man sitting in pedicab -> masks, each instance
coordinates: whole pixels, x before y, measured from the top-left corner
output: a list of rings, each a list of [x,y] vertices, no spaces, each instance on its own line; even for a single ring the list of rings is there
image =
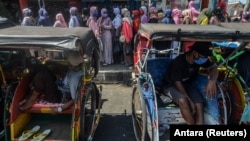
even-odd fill
[[[60,88],[56,82],[56,77],[55,75],[46,65],[42,64],[30,64],[29,67],[30,72],[29,74],[31,78],[32,76],[32,80],[30,84],[30,92],[25,99],[20,102],[19,105],[20,105],[19,109],[22,110],[26,110],[30,108],[38,99],[43,101],[45,103],[62,103],[63,98],[63,94],[69,94],[70,98],[63,103],[63,105],[59,105],[59,107],[55,107],[51,109],[51,114],[56,114],[61,112],[69,108],[74,104],[74,100],[75,100],[78,83],[82,75],[81,65],[83,62],[83,60],[78,52],[71,52],[68,54],[69,69],[65,77],[64,78],[62,83],[65,84],[61,87]]]
[[[188,125],[200,125],[204,124],[204,103],[205,101],[201,93],[197,87],[193,83],[201,67],[207,69],[209,77],[209,79],[205,89],[206,97],[212,99],[216,96],[216,81],[218,77],[218,73],[216,64],[209,60],[209,56],[212,56],[212,49],[211,51],[212,43],[210,42],[185,42],[183,47],[188,47],[190,50],[184,54],[181,54],[172,61],[169,65],[166,72],[164,79],[164,93],[170,95],[175,103],[179,105],[181,113],[184,119]]]

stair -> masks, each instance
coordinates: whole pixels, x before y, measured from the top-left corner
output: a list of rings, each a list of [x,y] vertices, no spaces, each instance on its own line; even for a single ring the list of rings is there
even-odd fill
[[[122,64],[111,64],[113,65],[101,66],[98,75],[96,77],[93,81],[96,83],[110,84],[123,83],[129,85],[131,85],[132,81],[132,77],[133,67],[129,67]]]

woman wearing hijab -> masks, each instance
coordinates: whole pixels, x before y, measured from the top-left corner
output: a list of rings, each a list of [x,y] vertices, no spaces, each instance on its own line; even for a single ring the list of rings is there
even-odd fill
[[[133,19],[133,34],[135,35],[139,29],[141,21],[140,16],[144,14],[144,11],[142,10],[134,10],[132,11]]]
[[[89,11],[90,16],[89,19],[88,19],[86,24],[87,26],[88,27],[92,29],[96,37],[99,37],[99,29],[97,25],[98,11],[97,7],[96,6],[92,6],[91,8],[90,6],[90,13]]]
[[[70,18],[68,26],[69,24],[69,28],[78,27],[80,27],[80,24],[78,16],[78,9],[75,7],[71,7],[69,11],[70,15]]]
[[[172,11],[172,16],[175,23],[176,24],[181,24],[181,22],[180,18],[181,14],[182,14],[180,9],[177,7],[175,7]]]
[[[208,8],[204,8],[201,12],[197,19],[197,24],[200,25],[208,25],[211,17],[212,15],[212,10]]]
[[[35,26],[36,24],[36,23],[33,17],[32,16],[32,12],[29,8],[25,8],[22,10],[24,17],[22,21],[21,26]]]
[[[192,15],[192,13],[190,9],[186,9],[182,11],[182,24],[193,24]]]
[[[199,17],[200,13],[199,11],[195,9],[195,4],[193,0],[191,0],[188,5],[188,9],[190,9],[192,13],[192,21],[195,25],[198,15]]]
[[[122,22],[122,18],[120,13],[120,9],[117,7],[113,9],[113,12],[115,15],[114,19],[112,21],[112,25],[114,30],[113,31],[113,57],[114,63],[121,63],[122,59],[121,60],[122,50],[121,44],[119,40],[121,30]]]
[[[172,16],[172,9],[169,7],[167,7],[164,11],[164,17],[161,22],[167,24],[173,24],[174,22]]]
[[[114,7],[113,12],[115,15],[114,19],[112,20],[112,24],[114,28],[114,36],[118,38],[119,38],[120,34],[120,32],[122,24],[122,18],[120,13],[120,9],[119,8],[115,8]]]
[[[45,8],[40,8],[38,12],[39,17],[38,21],[37,26],[51,26],[51,22],[49,17],[48,14],[48,13]]]
[[[60,27],[67,28],[67,23],[65,21],[64,17],[62,13],[58,13],[56,16],[55,20],[56,20],[53,26],[54,27]]]
[[[132,56],[130,54],[126,54],[126,49],[127,45],[130,46],[133,38],[133,22],[130,16],[130,13],[127,8],[123,8],[122,11],[123,18],[122,21],[122,25],[121,36],[124,36],[125,38],[125,40],[123,44],[123,50],[124,58],[124,62],[126,66],[130,66],[133,65]]]
[[[149,13],[149,19],[148,23],[158,23],[158,12],[157,8],[152,6],[151,8],[150,6]]]
[[[141,17],[141,23],[147,23],[148,22],[148,18],[147,13],[148,15],[147,11],[147,7],[146,6],[142,6],[139,8],[145,12],[143,13],[145,14],[141,15],[140,19]]]
[[[109,65],[113,63],[113,59],[112,42],[112,32],[111,34],[112,28],[112,22],[107,12],[107,10],[106,8],[102,8],[101,11],[101,16],[98,18],[97,23],[98,28],[99,26],[99,31],[100,37],[102,41],[103,45],[103,61],[104,61],[103,65]]]

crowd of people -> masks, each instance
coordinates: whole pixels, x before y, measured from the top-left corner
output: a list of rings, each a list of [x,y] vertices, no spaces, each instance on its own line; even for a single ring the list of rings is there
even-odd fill
[[[112,13],[105,8],[98,9],[98,6],[92,6],[89,8],[83,8],[80,13],[76,7],[71,7],[69,11],[70,17],[69,19],[64,19],[63,13],[57,13],[55,17],[53,22],[51,22],[51,18],[45,8],[43,7],[38,10],[38,15],[39,15],[36,19],[32,18],[32,11],[28,8],[23,9],[23,13],[24,17],[22,21],[21,25],[26,26],[51,26],[56,27],[71,28],[79,26],[88,27],[92,29],[95,35],[99,42],[100,46],[101,56],[100,56],[102,65],[104,66],[116,63],[122,63],[128,66],[133,66],[132,53],[125,53],[127,52],[126,48],[130,47],[133,48],[133,37],[137,32],[141,23],[152,23],[175,24],[196,24],[203,25],[212,24],[217,25],[223,22],[230,22],[228,15],[226,11],[226,5],[224,1],[220,1],[217,6],[213,9],[209,8],[205,8],[200,10],[196,9],[194,0],[190,0],[188,4],[186,9],[182,10],[178,6],[171,8],[167,6],[166,9],[164,9],[156,4],[152,4],[150,7],[142,5],[139,9],[131,10],[127,8],[120,8],[116,7],[112,9]]]
[[[222,1],[213,9],[205,8],[200,11],[195,8],[194,1],[192,0],[188,4],[187,9],[182,10],[177,6],[173,8],[168,7],[163,10],[162,7],[152,5],[151,7],[142,6],[138,9],[130,11],[128,8],[113,8],[113,12],[114,16],[109,15],[108,9],[104,8],[98,9],[97,5],[89,8],[83,8],[80,16],[76,7],[71,7],[69,11],[70,17],[67,24],[62,13],[56,14],[54,23],[50,21],[49,15],[45,8],[43,7],[38,10],[39,17],[35,20],[32,16],[32,11],[28,8],[23,9],[24,18],[21,24],[23,26],[49,26],[65,28],[84,27],[89,27],[93,32],[100,45],[100,55],[102,66],[110,65],[114,63],[123,63],[127,66],[132,66],[133,62],[132,53],[128,53],[127,49],[128,47],[133,48],[133,38],[138,31],[141,23],[183,24],[209,25],[208,24],[218,25],[223,22],[229,22],[224,1]],[[190,50],[184,54],[179,56],[171,63],[164,80],[165,80],[167,85],[164,90],[167,94],[170,91],[174,101],[179,104],[183,117],[188,124],[204,124],[203,105],[203,101],[202,97],[199,97],[198,90],[190,85],[201,66],[208,68],[210,77],[206,88],[206,92],[212,99],[216,93],[216,80],[218,76],[217,67],[214,63],[209,61],[208,56],[211,56],[211,51],[208,49],[213,46],[211,42],[193,42],[189,48]],[[44,71],[35,76],[39,79],[33,81],[32,97],[27,100],[25,99],[23,103],[21,103],[21,110],[28,109],[42,90],[38,86],[46,80],[42,76],[49,71]],[[70,91],[73,101],[75,97],[77,83],[82,74],[78,68],[77,71],[70,71],[67,73],[70,86]],[[44,93],[56,93],[57,88],[53,85],[49,85],[54,87],[53,91],[49,91]],[[71,66],[77,68],[81,62]],[[63,110],[69,107],[64,105]],[[53,99],[53,101],[58,101],[58,99]],[[72,100],[69,105],[73,104]],[[76,57],[80,55],[72,55]],[[81,60],[77,58],[73,60]],[[50,82],[54,82],[52,78]]]

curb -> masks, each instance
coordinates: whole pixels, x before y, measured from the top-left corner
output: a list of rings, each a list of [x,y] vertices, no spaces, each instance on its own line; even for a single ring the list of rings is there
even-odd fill
[[[118,65],[114,64],[109,66],[101,67],[99,72],[95,78],[93,80],[95,83],[100,84],[112,84],[123,83],[128,85],[132,85],[132,75],[133,69],[130,68],[123,65]]]

